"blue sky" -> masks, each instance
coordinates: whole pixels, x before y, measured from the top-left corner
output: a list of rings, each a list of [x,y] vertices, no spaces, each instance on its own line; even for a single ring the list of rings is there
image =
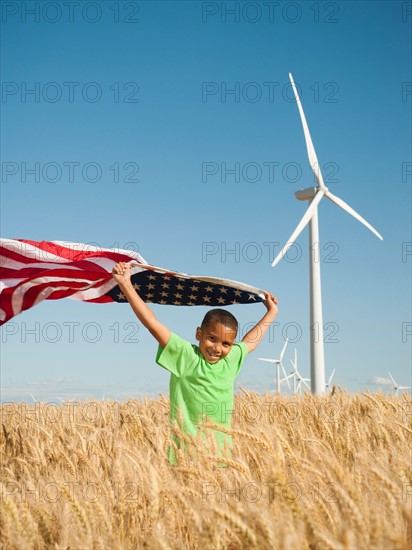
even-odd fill
[[[284,360],[289,370],[294,346],[298,349],[300,371],[309,375],[308,231],[299,236],[295,256],[271,269],[272,255],[286,242],[304,212],[305,205],[295,199],[294,192],[313,184],[298,110],[289,85],[288,72],[294,75],[327,185],[372,224],[385,237],[383,242],[329,201],[323,200],[319,208],[326,375],[336,368],[335,382],[353,392],[368,389],[390,391],[390,385],[372,383],[375,376],[386,378],[389,369],[400,384],[411,385],[411,101],[411,2],[106,2],[3,2],[2,7],[1,236],[11,238],[71,241],[138,250],[150,263],[192,274],[227,277],[270,290],[279,297],[280,314],[259,350],[247,359],[237,384],[256,391],[275,390],[272,366],[258,361],[258,357],[277,357],[286,337],[292,340]],[[130,396],[168,392],[168,374],[155,364],[156,342],[145,332],[126,304],[95,305],[67,301],[45,302],[19,316],[2,328],[1,374],[2,400],[56,400],[91,396],[124,399]],[[174,331],[192,341],[206,308],[154,306],[155,314]],[[242,333],[264,314],[263,305],[232,306]]]

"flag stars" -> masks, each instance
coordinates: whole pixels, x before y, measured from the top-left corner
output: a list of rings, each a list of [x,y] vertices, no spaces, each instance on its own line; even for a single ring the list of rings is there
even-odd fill
[[[136,282],[135,284],[134,282],[133,287],[136,291],[140,291],[141,285],[138,285]]]
[[[209,284],[205,289],[205,292],[213,292],[213,286],[212,288]]]
[[[196,300],[197,298],[197,296],[192,294],[190,296],[189,294],[189,299],[192,300]]]
[[[149,290],[151,290],[155,289],[155,285],[151,283],[150,282],[147,286],[148,291]]]
[[[218,302],[219,304],[223,304],[225,303],[225,299],[221,297],[218,298]]]
[[[177,292],[175,294],[175,298],[179,300],[183,299],[182,298],[182,294],[181,294]]]
[[[163,288],[169,288],[170,286],[170,284],[166,282],[165,281],[162,285]]]
[[[239,290],[235,290],[234,293],[236,297],[241,297],[241,291]]]
[[[162,291],[160,295],[163,297],[167,297],[168,296],[168,292],[164,291]]]
[[[226,294],[228,290],[228,289],[224,287],[220,287],[220,289],[219,289],[222,294]]]
[[[151,274],[147,277],[151,280],[155,280],[156,278],[156,276],[152,274]]]
[[[206,303],[210,303],[211,297],[208,296],[204,296],[203,300],[205,304]]]
[[[198,290],[198,286],[194,285],[190,287],[190,290],[194,292]]]
[[[121,292],[117,295],[119,300],[126,300],[126,299],[123,293],[121,293]]]

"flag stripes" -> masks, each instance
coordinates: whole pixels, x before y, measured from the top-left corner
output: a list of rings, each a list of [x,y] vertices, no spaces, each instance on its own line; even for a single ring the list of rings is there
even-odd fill
[[[127,302],[111,273],[113,266],[119,262],[131,262],[132,284],[145,302],[173,305],[195,305],[220,306],[238,303],[253,303],[263,301],[264,297],[262,290],[234,281],[215,278],[191,276],[150,265],[136,251],[107,249],[84,244],[56,241],[50,242],[44,241],[40,242],[18,239],[0,239],[0,324],[3,324],[21,312],[30,308],[42,301],[69,298],[94,303]]]

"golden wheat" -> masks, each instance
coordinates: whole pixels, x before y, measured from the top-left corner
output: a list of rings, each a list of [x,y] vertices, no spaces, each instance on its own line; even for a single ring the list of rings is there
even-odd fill
[[[201,427],[206,433],[195,437],[182,433],[177,422],[171,431],[188,446],[186,453],[171,442],[168,424],[168,399],[164,397],[122,403],[90,401],[74,404],[3,405],[0,444],[2,463],[0,482],[2,501],[0,549],[161,549],[226,550],[251,549],[410,549],[412,542],[412,475],[411,471],[412,409],[408,396],[396,397],[367,393],[352,396],[336,387],[333,394],[317,397],[307,394],[302,398],[256,394],[244,389],[236,397],[231,431],[206,421]],[[215,440],[209,430],[220,430],[231,435],[233,442],[231,456],[217,456]],[[167,446],[174,445],[179,464],[171,467],[167,458]]]

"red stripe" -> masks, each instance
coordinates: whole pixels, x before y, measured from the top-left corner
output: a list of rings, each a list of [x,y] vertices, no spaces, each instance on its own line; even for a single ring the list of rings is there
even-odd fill
[[[19,252],[14,251],[4,247],[5,246],[0,246],[0,255],[11,259],[21,263],[32,263],[36,261],[37,260],[35,258],[31,258],[28,256],[23,255]],[[2,260],[2,263],[5,263],[5,260]]]
[[[2,268],[1,273],[1,280],[12,279],[21,279],[21,283],[43,277],[64,277],[69,280],[82,279],[86,279],[91,281],[108,280],[110,279],[112,275],[97,265],[95,270],[94,266],[87,262],[79,262],[75,264],[69,264],[77,268],[85,266],[85,269],[67,269],[66,265],[65,265],[51,269],[46,269],[39,264],[39,267],[32,267],[15,270],[17,269]]]
[[[23,291],[20,307],[22,311],[30,308],[38,301],[45,299],[54,300],[69,297],[78,292],[94,289],[98,292],[112,277],[111,272],[90,260],[95,259],[105,259],[116,263],[120,261],[128,262],[134,259],[132,255],[108,250],[87,250],[87,245],[81,250],[69,247],[75,243],[67,243],[68,246],[45,241],[39,242],[21,239],[7,242],[8,249],[4,244],[0,245],[0,258],[2,267],[1,274],[1,279],[5,281],[14,279],[18,282],[12,287],[5,287],[0,294],[0,306],[5,314],[5,319],[0,324],[3,324],[21,312],[13,312],[12,303],[14,294]],[[86,301],[98,303],[106,303],[115,301],[109,296],[103,295]],[[8,267],[9,260],[18,262],[22,264],[22,269]],[[46,252],[64,260],[59,262],[46,257]],[[47,297],[41,296],[44,291],[51,291]],[[44,282],[35,282],[42,277]],[[29,267],[23,267],[28,264],[34,264]],[[29,285],[24,291],[24,285]],[[47,268],[44,264],[51,264]],[[50,280],[57,277],[57,281]]]
[[[92,285],[88,283],[64,280],[56,282],[39,284],[28,289],[24,294],[20,310],[13,313],[12,304],[12,298],[15,291],[22,283],[13,288],[5,288],[0,295],[0,306],[6,314],[6,319],[0,322],[2,324],[7,321],[15,315],[32,307],[43,290],[51,288],[56,288],[46,299],[52,300],[69,297],[79,291],[86,290],[90,288],[97,288],[102,285],[107,281],[100,281],[96,284]],[[114,300],[109,296],[103,296],[103,301],[98,298],[93,301],[109,302]],[[71,288],[57,288],[60,287],[65,287],[69,286]]]
[[[112,251],[102,250],[91,251],[85,250],[79,250],[74,248],[66,247],[55,243],[44,241],[38,242],[26,240],[18,239],[19,242],[30,244],[30,245],[39,249],[74,262],[89,258],[97,257],[110,259],[116,262],[124,261],[126,262],[133,259],[129,255]],[[86,249],[88,245],[84,245]]]

